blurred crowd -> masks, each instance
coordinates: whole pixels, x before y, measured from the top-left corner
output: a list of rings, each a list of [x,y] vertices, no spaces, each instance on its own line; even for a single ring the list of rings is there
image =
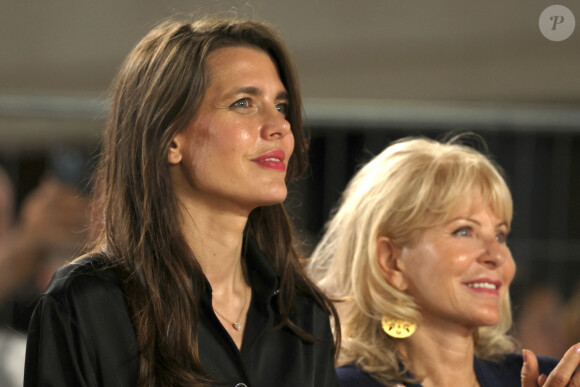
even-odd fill
[[[534,285],[529,285],[522,291],[525,295],[519,302],[514,303],[515,330],[514,334],[524,348],[532,349],[536,353],[556,358],[560,358],[569,347],[575,343],[580,342],[580,280],[570,296],[566,297],[556,284],[549,282],[540,282]]]
[[[49,175],[43,177],[37,187],[24,198],[17,213],[16,193],[15,185],[5,170],[0,167],[0,385],[6,387],[22,385],[26,334],[29,319],[37,299],[47,286],[55,270],[76,255],[87,240],[89,219],[89,207],[88,198],[75,187]]]

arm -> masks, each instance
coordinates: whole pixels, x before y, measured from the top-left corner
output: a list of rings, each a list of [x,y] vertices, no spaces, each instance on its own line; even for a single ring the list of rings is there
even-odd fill
[[[135,335],[125,302],[121,285],[113,270],[103,270],[93,258],[84,258],[57,271],[46,294],[40,300],[34,312],[29,328],[25,366],[25,386],[49,385],[54,386],[135,386],[139,375],[138,350]]]
[[[30,323],[25,364],[25,377],[24,386],[37,386],[41,385],[62,386],[98,386],[95,374],[91,366],[91,362],[82,338],[78,330],[78,325],[67,306],[59,302],[52,297],[48,295],[42,298],[36,308]]]

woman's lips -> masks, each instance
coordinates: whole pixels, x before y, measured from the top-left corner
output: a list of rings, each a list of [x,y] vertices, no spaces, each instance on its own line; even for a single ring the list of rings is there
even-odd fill
[[[477,292],[484,293],[495,294],[499,294],[499,289],[502,285],[501,281],[497,281],[489,279],[480,279],[472,281],[464,282],[464,285]]]
[[[252,160],[252,161],[256,163],[260,166],[267,169],[271,169],[276,171],[285,172],[286,170],[286,164],[284,163],[285,157],[285,152],[281,150],[273,150],[262,155]]]

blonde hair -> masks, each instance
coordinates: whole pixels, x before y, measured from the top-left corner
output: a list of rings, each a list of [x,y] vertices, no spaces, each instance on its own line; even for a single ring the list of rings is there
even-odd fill
[[[343,193],[337,209],[326,226],[325,233],[312,255],[309,265],[309,273],[323,290],[337,303],[341,324],[342,344],[339,357],[339,364],[352,362],[378,380],[388,385],[389,381],[402,380],[395,340],[384,334],[381,328],[381,317],[386,314],[390,317],[420,323],[420,311],[412,298],[391,286],[380,274],[376,257],[378,236],[386,236],[399,246],[410,246],[417,240],[422,230],[445,222],[475,191],[481,193],[483,205],[490,205],[496,215],[510,225],[513,211],[511,193],[498,167],[486,156],[472,148],[457,142],[461,136],[444,143],[424,138],[407,138],[392,144],[357,172]],[[492,360],[514,350],[514,340],[507,334],[512,322],[509,294],[502,302],[501,319],[495,326],[479,328],[475,335],[475,355],[481,358]]]

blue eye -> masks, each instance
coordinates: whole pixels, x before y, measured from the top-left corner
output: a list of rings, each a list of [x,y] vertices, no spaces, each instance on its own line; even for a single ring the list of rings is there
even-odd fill
[[[288,104],[286,103],[279,103],[275,105],[277,106],[276,107],[279,112],[285,115],[287,114],[288,108]]]
[[[470,236],[472,231],[470,227],[461,227],[453,232],[453,235],[461,237],[468,237]]]
[[[248,108],[249,106],[249,102],[248,98],[243,98],[234,102],[231,106],[231,107]]]
[[[506,243],[507,239],[507,234],[503,232],[498,232],[496,235],[496,240],[500,243]]]

